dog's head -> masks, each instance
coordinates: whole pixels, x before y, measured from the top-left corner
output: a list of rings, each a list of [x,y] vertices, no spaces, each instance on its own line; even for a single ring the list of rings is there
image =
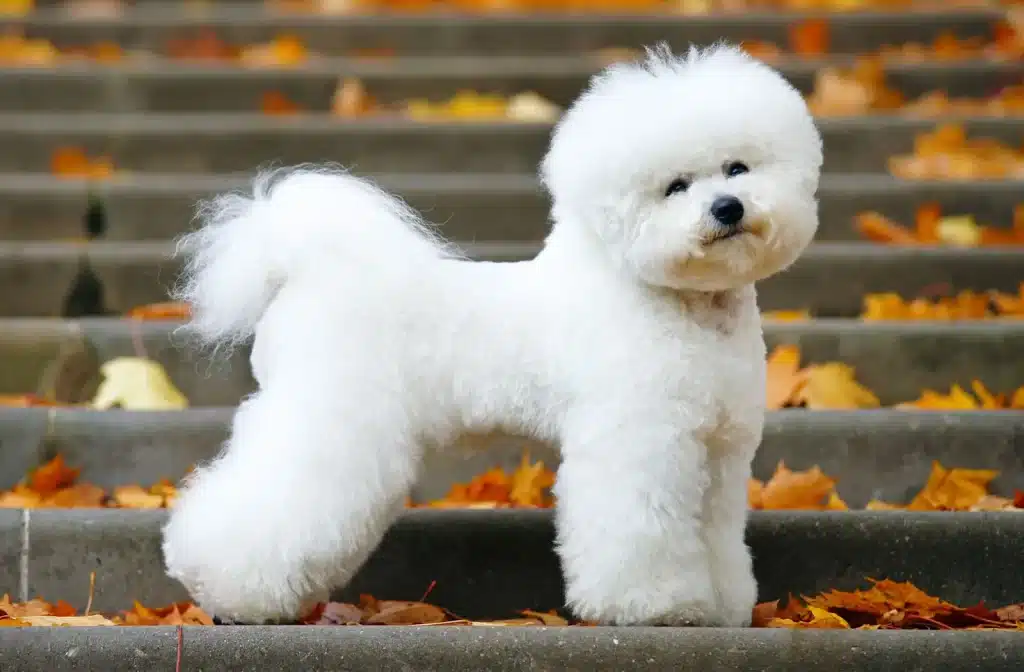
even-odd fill
[[[760,280],[790,266],[811,241],[818,225],[816,192],[823,158],[821,139],[803,97],[776,71],[735,48],[719,46],[677,57],[664,48],[653,49],[642,63],[613,65],[597,76],[559,123],[542,166],[542,178],[554,201],[555,227],[580,227],[597,238],[612,260],[649,284],[669,288],[713,291],[734,288]]]

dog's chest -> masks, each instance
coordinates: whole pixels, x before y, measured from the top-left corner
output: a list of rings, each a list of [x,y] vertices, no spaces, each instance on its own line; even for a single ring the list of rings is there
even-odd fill
[[[724,440],[740,435],[759,434],[762,425],[766,382],[764,359],[765,354],[763,338],[756,312],[756,303],[735,299],[723,300],[712,297],[703,298],[705,305],[691,306],[690,319],[680,340],[680,346],[686,353],[678,382],[680,393],[690,408],[697,410],[701,430],[711,437],[720,437]]]

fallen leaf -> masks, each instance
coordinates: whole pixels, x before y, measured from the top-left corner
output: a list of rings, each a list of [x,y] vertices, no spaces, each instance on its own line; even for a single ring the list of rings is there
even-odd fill
[[[368,625],[411,625],[437,623],[448,620],[446,612],[438,607],[430,604],[419,602],[381,601],[378,604],[379,611],[362,622]]]
[[[809,409],[847,409],[876,408],[880,406],[880,401],[873,393],[856,381],[853,368],[837,361],[823,364],[810,366],[803,370],[804,384],[798,389],[793,397],[793,402],[797,405],[802,405]]]
[[[182,321],[190,319],[191,315],[190,307],[187,303],[181,302],[162,302],[160,303],[148,304],[131,309],[125,316],[131,319],[144,320],[177,320]]]
[[[800,369],[800,350],[796,346],[784,345],[776,348],[769,354],[766,365],[767,369],[767,382],[766,405],[769,410],[775,410],[780,409],[790,402],[806,381]]]
[[[114,622],[101,615],[94,614],[86,616],[20,616],[19,620],[30,626],[34,626],[55,627],[55,626],[76,627],[115,626]]]
[[[777,466],[774,475],[764,484],[760,494],[760,507],[766,509],[821,509],[834,489],[836,481],[826,475],[816,466],[806,471],[791,471],[781,461]]]
[[[92,408],[104,410],[117,406],[126,410],[167,410],[188,408],[188,401],[175,386],[162,366],[153,360],[137,357],[120,357],[108,361],[102,365],[101,370],[104,379],[91,403]]]
[[[28,477],[28,484],[31,489],[40,495],[45,496],[69,486],[74,483],[80,473],[80,469],[68,467],[60,454],[34,470]]]

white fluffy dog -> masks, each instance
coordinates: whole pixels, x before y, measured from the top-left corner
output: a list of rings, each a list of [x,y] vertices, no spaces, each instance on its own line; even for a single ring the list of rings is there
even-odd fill
[[[204,607],[227,621],[255,622],[291,620],[349,580],[376,547],[417,478],[425,451],[449,444],[463,432],[500,429],[558,443],[563,457],[557,476],[557,543],[571,608],[580,617],[610,624],[745,625],[757,591],[744,536],[750,463],[762,435],[765,400],[765,353],[754,283],[789,266],[810,242],[817,228],[817,188],[822,160],[822,142],[801,95],[772,69],[733,48],[720,46],[678,57],[659,47],[640,63],[614,65],[595,77],[558,125],[540,172],[553,198],[553,228],[537,258],[522,263],[474,263],[458,256],[401,202],[367,182],[335,170],[302,167],[257,178],[252,196],[224,195],[205,207],[205,226],[184,240],[191,253],[182,295],[194,308],[193,328],[209,343],[235,345],[255,335],[251,363],[260,390],[240,405],[225,452],[190,478],[165,528],[164,552],[170,575],[181,581]]]

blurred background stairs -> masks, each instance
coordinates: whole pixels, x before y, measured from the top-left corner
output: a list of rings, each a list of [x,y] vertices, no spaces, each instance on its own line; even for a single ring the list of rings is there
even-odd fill
[[[808,96],[826,141],[819,237],[795,267],[759,287],[769,349],[772,411],[755,467],[750,534],[763,601],[867,586],[868,577],[907,581],[956,604],[1024,602],[1024,575],[1016,568],[1024,543],[1024,366],[1024,29],[1021,2],[818,0],[395,2],[48,2],[0,1],[0,492],[0,591],[16,603],[39,597],[108,613],[187,600],[181,587],[163,576],[158,530],[178,479],[218,450],[237,402],[253,389],[245,350],[212,367],[173,336],[184,307],[165,303],[181,262],[172,258],[174,237],[190,229],[197,200],[245,184],[258,166],[336,160],[396,191],[478,259],[512,261],[533,256],[547,230],[547,200],[535,176],[552,124],[599,67],[662,39],[678,49],[728,38],[778,67]],[[1002,633],[816,630],[801,640],[782,630],[716,631],[584,628],[245,628],[189,628],[182,669],[337,669],[687,669],[758,670],[828,664],[844,669],[1022,669],[1024,641]],[[484,510],[463,511],[449,489],[497,466],[513,474],[523,455],[556,469],[555,450],[511,437],[487,437],[488,451],[458,451],[434,458],[411,499],[442,504],[409,510],[359,577],[338,596],[417,600],[432,585],[429,600],[469,619],[505,618],[517,610],[560,608],[563,601],[548,509],[517,507],[505,489],[460,496]],[[171,669],[184,645],[169,628],[0,628],[0,669]],[[992,470],[950,476],[942,467]],[[101,365],[128,361],[124,376]],[[140,374],[139,358],[160,367]]]

